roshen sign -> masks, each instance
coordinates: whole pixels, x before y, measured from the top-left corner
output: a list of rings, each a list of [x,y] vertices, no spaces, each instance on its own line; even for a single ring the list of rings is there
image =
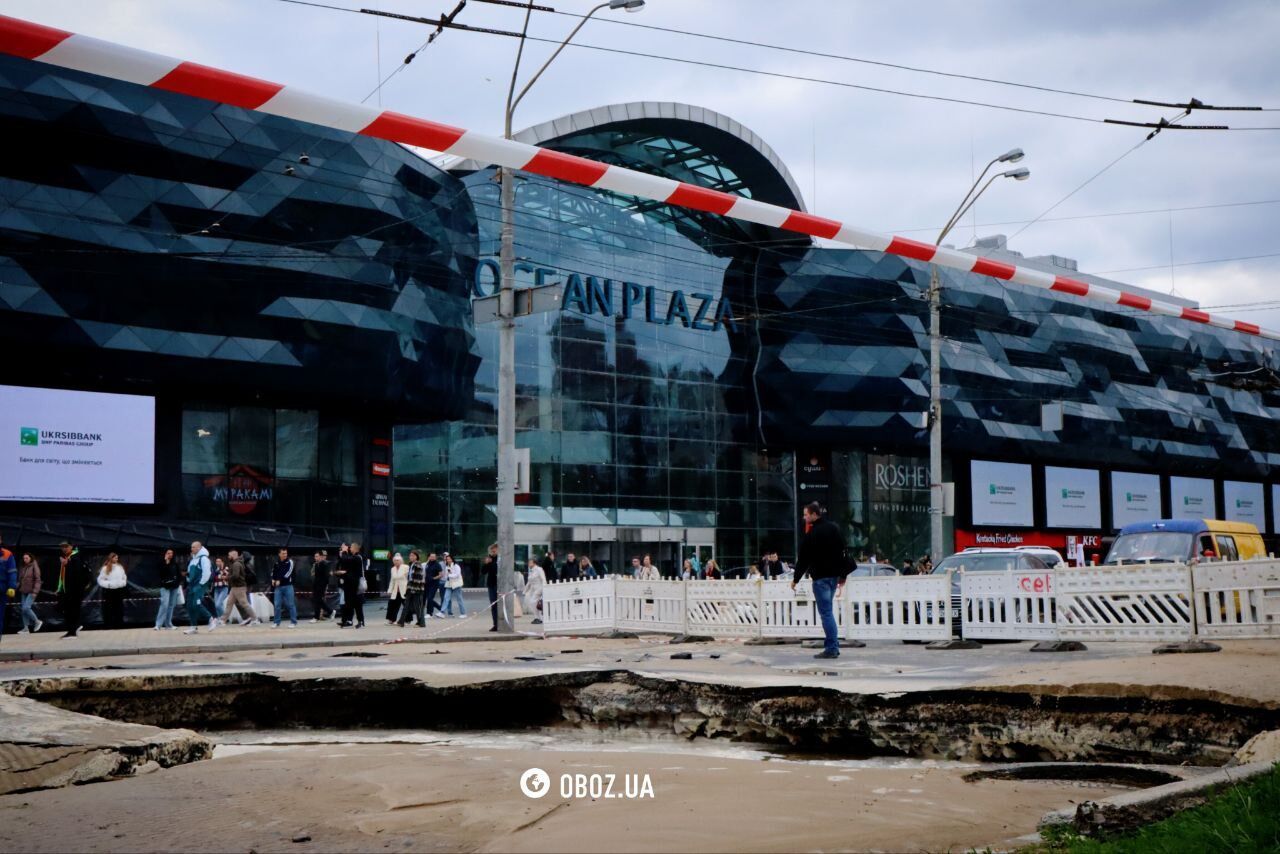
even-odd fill
[[[686,293],[682,290],[661,291],[656,287],[569,272],[517,262],[516,271],[532,275],[534,287],[554,283],[557,278],[562,279],[564,288],[561,309],[581,314],[630,319],[634,317],[658,325],[679,324],[686,328],[702,331],[716,331],[723,326],[733,333],[738,331],[730,299],[705,293]],[[477,262],[473,287],[474,294],[480,297],[496,294],[500,273],[499,263],[490,257]]]

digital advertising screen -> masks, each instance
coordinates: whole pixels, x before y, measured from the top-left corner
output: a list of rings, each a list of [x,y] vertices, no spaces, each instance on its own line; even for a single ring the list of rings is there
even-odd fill
[[[1159,475],[1119,471],[1111,472],[1112,507],[1112,528],[1119,529],[1130,524],[1152,521],[1162,518],[1162,489]]]
[[[0,386],[0,501],[149,504],[155,501],[155,397],[10,386]]]
[[[1034,500],[1032,482],[1032,469],[1031,465],[977,460],[973,460],[971,466],[972,519],[974,525],[1006,525],[1029,527],[1034,525]]]
[[[1218,519],[1214,494],[1214,482],[1210,479],[1181,477],[1175,476],[1170,478],[1171,508],[1172,517],[1182,519]]]
[[[1101,527],[1100,474],[1097,470],[1047,466],[1045,472],[1046,524],[1052,528],[1073,528],[1096,529]]]
[[[1224,481],[1224,520],[1251,523],[1258,527],[1259,531],[1265,531],[1265,521],[1264,485],[1260,483],[1231,481]]]

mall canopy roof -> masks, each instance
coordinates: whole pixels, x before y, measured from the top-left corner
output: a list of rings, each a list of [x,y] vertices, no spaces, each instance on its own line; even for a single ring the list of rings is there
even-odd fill
[[[610,105],[570,114],[522,130],[513,135],[518,142],[572,152],[593,159],[611,159],[608,154],[621,154],[635,166],[638,160],[676,179],[778,205],[806,211],[798,184],[776,152],[755,133],[733,119],[709,109],[681,103],[644,101]],[[438,162],[452,171],[471,172],[491,165],[470,159]]]

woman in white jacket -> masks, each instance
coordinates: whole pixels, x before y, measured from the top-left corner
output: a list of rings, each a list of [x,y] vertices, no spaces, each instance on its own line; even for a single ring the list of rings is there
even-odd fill
[[[409,568],[404,562],[400,553],[393,554],[388,591],[389,602],[387,608],[387,625],[396,624],[401,609],[407,607],[406,602],[408,588]]]
[[[545,572],[534,558],[530,558],[528,562],[527,579],[523,589],[523,601],[526,612],[533,616],[532,624],[542,624],[541,615],[543,589],[546,582]]]
[[[102,594],[102,616],[105,628],[111,629],[122,628],[124,622],[123,609],[127,586],[127,575],[118,555],[114,552],[109,554],[99,573],[97,582]]]

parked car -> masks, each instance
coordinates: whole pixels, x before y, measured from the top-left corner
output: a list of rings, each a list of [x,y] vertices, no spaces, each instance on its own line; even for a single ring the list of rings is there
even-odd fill
[[[1052,568],[1068,565],[1062,555],[1054,547],[1029,545],[1012,547],[1007,549],[1000,549],[988,547],[970,547],[963,550],[960,554],[971,552],[978,553],[986,553],[1010,551],[1034,555]]]
[[[1006,572],[1049,569],[1057,565],[1047,562],[1056,558],[1058,562],[1062,562],[1061,556],[1051,549],[1046,550],[1051,554],[1042,557],[1034,546],[1011,548],[968,548],[940,561],[934,568],[932,574],[943,574],[952,570],[951,613],[954,635],[959,636],[962,628],[961,613],[962,604],[961,593],[961,581],[964,574],[978,572]]]
[[[1103,565],[1113,566],[1154,563],[1185,563],[1195,559],[1203,559],[1208,552],[1214,559],[1233,561],[1266,557],[1266,548],[1257,527],[1249,523],[1201,519],[1170,519],[1130,524],[1122,528],[1107,555]]]
[[[899,575],[898,570],[889,564],[860,564],[856,569],[852,571],[848,577],[853,578],[868,577],[895,576]]]

